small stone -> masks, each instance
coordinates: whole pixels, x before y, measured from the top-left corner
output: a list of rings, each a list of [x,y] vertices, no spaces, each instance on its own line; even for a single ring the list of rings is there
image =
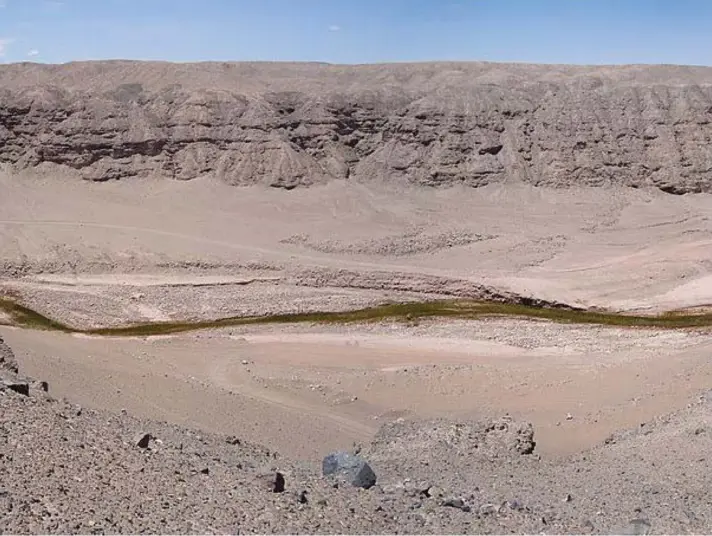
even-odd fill
[[[266,490],[273,493],[281,493],[285,491],[285,480],[284,476],[281,472],[269,470],[262,473],[258,478]]]
[[[209,468],[206,467],[200,471],[200,473],[205,475],[209,475],[210,471]]]
[[[443,496],[444,495],[444,491],[440,488],[437,486],[429,486],[422,491],[422,494],[430,498],[439,498]]]
[[[573,416],[571,413],[567,413],[566,418],[567,421],[569,421],[573,420],[574,417]]]
[[[241,362],[242,365],[248,365],[250,364],[248,360],[244,360],[244,358]]]
[[[467,508],[468,512],[470,508],[466,506],[464,502],[461,498],[451,498],[443,501],[442,505],[445,507],[449,507],[464,510]]]
[[[507,506],[512,510],[519,510],[523,509],[523,506],[520,501],[519,501],[515,499],[512,499],[505,502],[506,506]]]
[[[570,494],[568,494],[564,497],[563,502],[567,503],[572,501],[573,499],[572,495]]]
[[[628,536],[644,536],[651,533],[652,527],[649,521],[641,518],[631,520],[626,526],[614,530],[613,533]]]
[[[1,385],[5,388],[25,396],[29,396],[29,385],[27,382],[8,380],[4,380]]]
[[[32,383],[32,387],[39,390],[44,392],[47,393],[49,389],[48,382],[46,381],[36,381]]]
[[[230,436],[226,438],[226,443],[230,444],[231,445],[239,445],[241,444],[241,440],[234,436]]]
[[[485,504],[480,506],[479,511],[480,515],[489,515],[493,514],[497,512],[497,509],[495,505],[491,504]]]
[[[306,504],[308,503],[307,492],[308,491],[304,490],[300,492],[297,499],[300,504]]]
[[[151,439],[153,439],[150,434],[141,432],[134,437],[134,444],[138,447],[146,450],[149,446]]]

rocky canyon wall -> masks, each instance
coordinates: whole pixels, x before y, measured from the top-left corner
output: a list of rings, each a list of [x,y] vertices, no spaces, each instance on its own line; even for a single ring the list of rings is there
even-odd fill
[[[563,187],[572,185],[654,187],[670,193],[712,192],[712,68],[664,66],[585,67],[473,63],[436,63],[354,66],[311,64],[208,63],[181,64],[114,61],[58,65],[17,64],[0,67],[0,164],[11,170],[69,171],[89,180],[127,180],[140,175],[186,180],[211,174],[233,185],[261,184],[288,189],[338,179],[362,181],[398,181],[431,186],[459,183],[474,187],[507,181]]]

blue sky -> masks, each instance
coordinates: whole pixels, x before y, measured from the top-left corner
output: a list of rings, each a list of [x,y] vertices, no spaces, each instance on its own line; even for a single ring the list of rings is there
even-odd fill
[[[712,65],[712,0],[0,0],[0,62],[37,61],[57,63],[75,60],[118,58],[182,61],[235,60],[320,61],[336,63],[364,63],[397,61],[468,60],[595,64],[644,63],[667,63]]]

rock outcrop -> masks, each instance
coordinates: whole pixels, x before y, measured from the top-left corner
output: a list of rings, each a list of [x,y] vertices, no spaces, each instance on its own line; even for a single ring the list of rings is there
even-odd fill
[[[19,372],[19,369],[17,361],[13,351],[4,341],[0,335],[0,371],[4,370],[4,371],[16,374]]]
[[[438,63],[359,66],[235,63],[174,64],[115,61],[54,65],[14,64],[0,67],[0,164],[13,171],[28,169],[57,173],[66,170],[92,180],[124,179],[136,176],[155,176],[186,180],[211,175],[235,185],[261,184],[289,188],[339,179],[366,181],[399,181],[432,186],[460,183],[474,187],[511,180],[556,187],[617,185],[658,188],[669,193],[712,192],[712,68],[663,66],[585,67],[474,63]]]

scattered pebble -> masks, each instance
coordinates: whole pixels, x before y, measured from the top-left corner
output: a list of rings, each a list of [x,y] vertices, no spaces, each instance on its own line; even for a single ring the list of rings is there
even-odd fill
[[[136,446],[143,449],[147,449],[149,447],[152,436],[147,433],[142,432],[135,435],[133,442]]]
[[[491,515],[497,513],[497,507],[493,504],[482,504],[479,509],[479,513],[482,515]]]
[[[267,470],[258,475],[258,480],[265,490],[274,493],[281,493],[285,491],[285,486],[286,484],[284,475],[280,471]]]
[[[470,507],[466,505],[464,501],[460,498],[450,498],[443,501],[442,506],[454,508],[465,511],[470,511]]]

